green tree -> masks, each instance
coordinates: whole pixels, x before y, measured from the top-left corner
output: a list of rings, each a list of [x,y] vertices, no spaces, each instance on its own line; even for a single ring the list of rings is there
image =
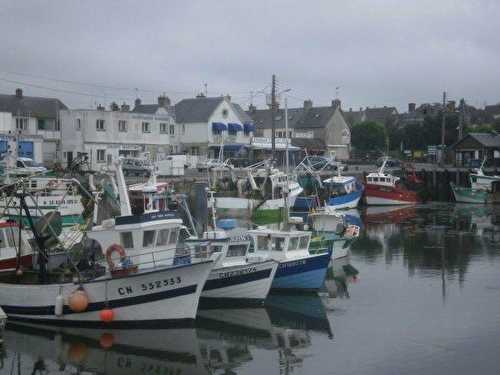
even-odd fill
[[[353,126],[351,132],[352,146],[358,150],[369,151],[376,151],[374,150],[384,151],[386,142],[386,133],[384,125],[377,122],[372,122],[369,121],[356,124]]]

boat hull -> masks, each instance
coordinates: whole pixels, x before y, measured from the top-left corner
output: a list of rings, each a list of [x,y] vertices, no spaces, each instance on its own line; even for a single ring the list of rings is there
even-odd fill
[[[78,288],[78,284],[71,283],[59,284],[20,284],[0,283],[0,302],[9,319],[59,325],[108,326],[127,327],[141,325],[147,322],[178,321],[187,321],[195,318],[200,295],[204,284],[213,266],[213,261],[165,268],[158,268],[119,278],[109,278],[82,283],[82,287],[88,295],[89,304],[84,312],[76,313],[71,310],[68,304],[69,297]],[[114,320],[109,323],[101,322],[100,311],[107,307],[114,311]],[[57,295],[62,295],[64,299],[63,315],[55,316],[55,306]]]
[[[452,183],[450,184],[452,189],[455,201],[460,203],[483,204],[487,202],[488,196],[487,191],[483,190],[475,190],[471,188],[461,187],[455,185]]]
[[[271,260],[267,261],[214,269],[210,273],[209,277],[203,289],[201,297],[205,299],[232,300],[242,300],[260,302],[266,298],[268,294],[278,266],[277,262]]]
[[[343,195],[330,198],[327,203],[327,206],[338,209],[356,208],[358,205],[363,193],[363,189],[361,187],[359,190],[351,192],[351,193]]]
[[[284,261],[280,261],[271,289],[275,290],[297,290],[312,291],[321,288],[324,282],[331,255],[331,252],[317,255],[312,255],[308,257]]]
[[[365,192],[366,201],[367,205],[407,205],[416,204],[420,201],[416,192],[410,191],[404,189],[398,188],[393,188],[382,186],[373,185],[367,184]]]

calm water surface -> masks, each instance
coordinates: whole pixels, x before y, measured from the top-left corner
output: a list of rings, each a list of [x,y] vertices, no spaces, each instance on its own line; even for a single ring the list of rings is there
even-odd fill
[[[415,208],[391,209],[371,208],[359,212],[365,227],[359,240],[351,246],[351,256],[335,263],[329,271],[324,290],[317,296],[276,295],[271,297],[266,308],[202,310],[196,328],[145,330],[111,330],[107,331],[75,329],[59,330],[46,327],[30,327],[9,324],[0,356],[0,374],[74,374],[78,373],[179,375],[188,374],[499,374],[498,358],[500,351],[500,208],[435,204]]]

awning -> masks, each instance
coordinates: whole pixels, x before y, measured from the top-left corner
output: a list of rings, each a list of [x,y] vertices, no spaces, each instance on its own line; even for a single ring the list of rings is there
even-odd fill
[[[213,122],[212,125],[212,130],[215,131],[225,131],[227,130],[227,126],[223,123],[217,122]]]
[[[251,123],[245,123],[244,126],[244,132],[247,133],[254,132],[255,134],[255,125]]]
[[[235,132],[242,131],[243,129],[243,128],[240,124],[236,123],[228,123],[228,131],[231,132]]]
[[[235,151],[237,152],[242,150],[243,148],[248,147],[248,144],[224,144],[223,147],[224,151]],[[218,149],[222,146],[218,145],[212,145],[209,147]]]

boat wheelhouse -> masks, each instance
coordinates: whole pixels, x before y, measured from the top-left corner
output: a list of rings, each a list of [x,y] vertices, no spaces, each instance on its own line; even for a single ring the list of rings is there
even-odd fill
[[[319,289],[323,284],[330,259],[331,254],[330,250],[323,254],[311,255],[309,252],[309,245],[311,237],[311,233],[302,231],[283,231],[264,228],[247,231],[253,240],[254,250],[255,255],[265,259],[273,259],[279,262],[279,266],[272,284],[272,289],[282,289],[315,290]]]
[[[30,267],[33,263],[33,252],[31,247],[25,237],[25,233],[21,230],[21,246],[19,246],[19,227],[16,222],[0,220],[0,270],[14,270],[20,266],[25,267]]]
[[[337,209],[352,208],[356,208],[362,196],[364,189],[363,185],[354,177],[350,176],[343,176],[339,174],[323,181],[323,183],[328,193],[328,198],[325,202],[325,206],[329,206]]]
[[[472,190],[481,190],[491,192],[493,187],[492,188],[492,183],[500,181],[500,176],[496,175],[485,175],[483,168],[486,161],[486,158],[485,158],[478,169],[474,173],[470,173],[469,177]]]

